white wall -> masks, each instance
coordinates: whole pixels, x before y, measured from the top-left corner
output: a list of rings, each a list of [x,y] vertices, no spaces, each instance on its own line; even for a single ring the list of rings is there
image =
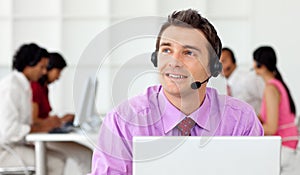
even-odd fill
[[[122,20],[140,16],[161,16],[166,17],[171,11],[180,9],[191,8],[197,9],[213,23],[217,29],[224,45],[232,48],[237,56],[238,64],[246,69],[251,68],[252,64],[252,51],[262,44],[272,45],[276,49],[278,57],[278,66],[291,91],[298,108],[300,107],[300,84],[297,80],[297,66],[299,61],[297,57],[297,44],[300,40],[298,33],[300,25],[296,17],[300,16],[300,1],[292,0],[287,1],[279,0],[206,0],[197,1],[193,0],[182,1],[176,0],[153,1],[130,0],[58,0],[0,0],[0,77],[10,70],[11,59],[14,52],[22,43],[31,41],[36,42],[50,51],[60,51],[65,57],[69,65],[62,75],[61,79],[50,87],[51,91],[50,98],[54,111],[60,114],[74,111],[73,98],[73,89],[74,75],[77,63],[82,53],[90,41],[102,31],[111,25],[116,24]],[[98,74],[100,84],[97,101],[99,112],[104,113],[112,107],[111,90],[111,81],[116,71],[123,66],[115,62],[102,67]],[[130,48],[127,53],[128,58],[135,45],[141,48],[139,54],[153,51],[155,38],[146,39],[140,43],[136,40],[130,42],[114,51],[114,55],[126,55],[126,47]],[[146,84],[152,84],[158,81],[147,76],[137,79],[130,88],[127,95],[131,96],[141,91]],[[216,86],[224,93],[222,77],[211,81],[211,86]],[[99,65],[87,65],[84,69],[92,69]]]
[[[300,1],[294,0],[285,1],[281,0],[189,0],[182,1],[176,0],[100,0],[0,0],[0,78],[10,71],[12,55],[23,42],[36,42],[50,51],[60,51],[66,58],[69,66],[62,74],[61,80],[50,86],[50,98],[54,111],[60,114],[68,112],[74,112],[73,95],[74,81],[82,85],[84,80],[73,80],[78,60],[90,41],[110,25],[115,24],[125,19],[141,16],[161,16],[165,17],[174,10],[189,8],[197,9],[213,23],[217,29],[224,45],[230,47],[234,50],[239,65],[246,69],[251,68],[252,64],[252,51],[262,44],[272,45],[276,49],[278,57],[278,66],[293,95],[298,110],[300,110],[300,82],[297,77],[298,72],[297,67],[300,63],[298,56],[298,43],[300,43],[300,24],[296,18],[300,16]],[[116,72],[122,67],[124,59],[137,56],[141,54],[150,54],[154,49],[155,38],[147,38],[133,40],[122,45],[113,51],[110,58],[117,59],[101,67],[98,72],[99,86],[97,106],[100,113],[105,113],[113,106],[112,93],[112,87]],[[129,86],[125,87],[126,96],[131,96],[143,90],[147,85],[156,83],[155,73],[142,76],[138,75],[132,79]],[[216,79],[212,79],[210,83],[224,93],[224,80],[220,77]],[[145,69],[141,64],[128,66],[129,73]],[[99,65],[87,65],[80,67],[87,72],[92,69],[98,68]],[[146,63],[151,65],[150,60]],[[151,59],[146,57],[145,60]]]

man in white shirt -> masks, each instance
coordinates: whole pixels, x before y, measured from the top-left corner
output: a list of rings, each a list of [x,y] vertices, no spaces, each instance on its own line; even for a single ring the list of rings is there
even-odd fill
[[[13,60],[13,67],[14,71],[0,81],[0,162],[1,167],[6,167],[15,166],[18,162],[17,157],[21,158],[27,166],[34,166],[35,154],[33,145],[28,145],[24,140],[26,135],[31,132],[41,132],[41,128],[46,126],[41,124],[37,125],[32,123],[32,93],[30,83],[30,81],[38,81],[41,76],[47,73],[49,54],[45,49],[41,48],[35,44],[25,44],[18,50]],[[77,165],[81,175],[90,171],[91,165],[92,151],[88,148],[79,144],[71,142],[51,142],[47,144],[46,156],[47,167],[46,171],[48,175],[62,175],[64,172],[65,162],[67,158],[73,159]],[[52,125],[57,127],[61,126],[61,121],[58,119],[45,122],[52,122]],[[11,152],[15,152],[15,157]]]
[[[224,47],[222,51],[220,59],[221,62],[223,67],[222,74],[226,79],[227,83],[227,95],[237,98],[246,102],[252,106],[255,110],[256,114],[259,114],[260,112],[261,103],[263,95],[264,83],[262,79],[258,76],[256,75],[254,71],[244,71],[238,68],[236,64],[236,60],[233,52],[231,49]]]
[[[13,72],[0,81],[0,139],[0,163],[1,167],[9,167],[19,165],[18,157],[22,159],[25,165],[30,166],[34,166],[35,162],[34,161],[34,147],[25,143],[24,138],[35,126],[31,126],[32,110],[31,102],[32,96],[30,84],[30,81],[37,81],[42,75],[46,74],[49,54],[45,49],[41,48],[35,44],[25,44],[17,51],[13,59]],[[56,152],[54,151],[47,150],[47,174],[52,175],[58,175],[63,173],[64,167],[64,158]],[[11,154],[15,152],[15,155]]]

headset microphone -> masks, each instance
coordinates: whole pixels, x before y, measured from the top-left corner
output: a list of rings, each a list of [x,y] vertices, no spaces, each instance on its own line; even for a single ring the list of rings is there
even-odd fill
[[[191,84],[191,88],[195,90],[200,88],[202,84],[205,84],[203,83],[208,82],[211,77],[212,76],[208,77],[205,81],[202,82],[196,81],[192,83]]]

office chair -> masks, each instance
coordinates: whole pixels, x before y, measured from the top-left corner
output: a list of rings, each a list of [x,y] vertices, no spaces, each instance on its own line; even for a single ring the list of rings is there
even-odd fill
[[[283,138],[282,141],[292,141],[297,140],[299,141],[298,143],[297,150],[299,151],[299,155],[300,153],[300,116],[298,116],[295,118],[295,122],[298,130],[298,136],[291,136]]]
[[[13,155],[13,156],[16,160],[17,163],[18,161],[20,165],[13,166],[9,167],[1,167],[0,165],[0,175],[31,175],[35,174],[35,167],[31,166],[26,166],[24,162],[13,149],[10,148],[10,146],[4,144],[0,144],[1,147],[5,150],[6,150]]]

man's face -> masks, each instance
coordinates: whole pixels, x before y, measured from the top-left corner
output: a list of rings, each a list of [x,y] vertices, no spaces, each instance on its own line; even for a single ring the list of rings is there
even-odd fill
[[[35,66],[29,67],[24,68],[28,70],[25,71],[27,72],[27,76],[30,81],[38,81],[40,77],[46,74],[47,72],[48,58],[42,58]]]
[[[225,50],[221,52],[220,62],[221,62],[223,67],[222,70],[222,74],[225,78],[229,78],[229,77],[234,70],[235,69],[235,65],[232,61],[231,55],[229,51]]]
[[[162,34],[161,39],[159,44],[158,57],[158,68],[160,72],[159,78],[161,83],[164,88],[166,94],[175,96],[180,97],[185,94],[195,93],[195,90],[191,89],[191,83],[198,81],[202,82],[208,78],[210,74],[208,67],[209,59],[209,53],[207,48],[210,46],[204,35],[200,30],[189,28],[173,26],[169,26]],[[206,88],[205,83],[200,88]]]

